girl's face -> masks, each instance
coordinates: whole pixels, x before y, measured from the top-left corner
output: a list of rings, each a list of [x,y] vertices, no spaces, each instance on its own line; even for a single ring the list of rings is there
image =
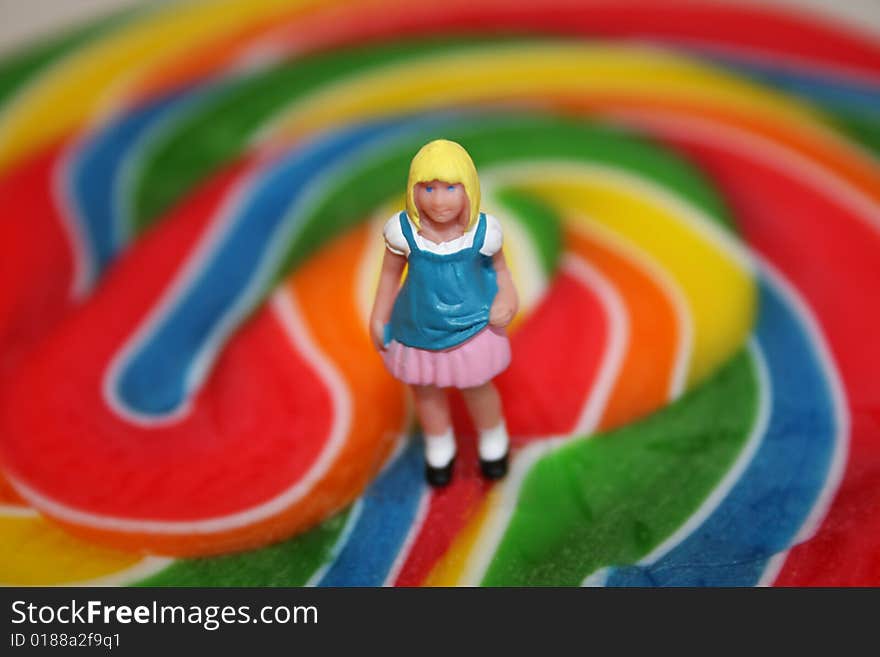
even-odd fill
[[[421,216],[427,216],[431,221],[442,224],[458,221],[467,224],[468,200],[463,184],[454,184],[438,180],[433,181],[416,184],[414,191],[414,200]]]

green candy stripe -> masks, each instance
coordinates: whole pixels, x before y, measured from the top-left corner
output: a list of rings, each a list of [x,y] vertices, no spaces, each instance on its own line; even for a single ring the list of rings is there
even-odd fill
[[[421,39],[353,48],[304,57],[227,83],[191,108],[186,115],[180,117],[146,153],[133,185],[136,230],[142,230],[197,182],[224,163],[230,161],[244,151],[253,135],[278,115],[309,94],[346,78],[374,72],[380,68],[418,59],[458,53],[465,50],[488,49],[500,43],[512,43],[513,39],[476,40],[472,39]],[[679,178],[680,185],[690,188],[697,205],[713,207],[710,214],[722,218],[722,224],[730,228],[732,224],[723,206],[705,184],[693,185],[694,169],[677,164],[668,174],[668,178]],[[548,39],[516,39],[516,43],[527,45],[547,43]],[[398,178],[395,190],[399,188],[404,177]],[[568,152],[577,157],[577,152],[571,147]]]
[[[831,112],[826,108],[822,109],[832,115],[832,122],[837,129],[847,135],[851,141],[866,148],[876,157],[880,158],[880,119],[867,115],[841,111]]]
[[[482,583],[489,586],[579,585],[587,575],[607,566],[635,563],[656,547],[690,517],[718,483],[743,448],[756,417],[760,392],[754,361],[744,349],[706,383],[642,422],[585,440],[577,439],[539,461],[524,480],[515,512]]]
[[[178,560],[159,573],[137,583],[136,586],[198,586],[221,587],[264,586],[303,586],[321,566],[329,560],[346,524],[350,509],[327,520],[313,529],[290,540],[269,547],[236,554],[205,558]]]

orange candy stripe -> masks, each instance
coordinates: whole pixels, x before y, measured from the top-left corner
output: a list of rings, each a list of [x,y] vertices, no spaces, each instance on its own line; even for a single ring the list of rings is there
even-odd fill
[[[569,248],[598,269],[612,284],[623,300],[629,319],[629,339],[622,367],[598,426],[600,430],[611,429],[633,421],[663,406],[669,398],[670,380],[678,354],[679,328],[675,310],[667,295],[647,273],[602,243],[583,234],[569,230],[565,236]]]
[[[364,250],[374,244],[368,237],[372,225],[365,223],[350,232],[310,261],[286,282],[287,287],[296,297],[313,340],[333,363],[349,386],[352,406],[351,429],[345,448],[338,458],[339,465],[314,492],[313,496],[333,495],[335,486],[344,489],[345,504],[353,501],[374,478],[394,447],[397,439],[405,430],[406,411],[404,387],[389,374],[372,344],[364,321],[359,313],[356,294],[360,266],[366,254]],[[381,449],[376,449],[376,440],[382,443]]]

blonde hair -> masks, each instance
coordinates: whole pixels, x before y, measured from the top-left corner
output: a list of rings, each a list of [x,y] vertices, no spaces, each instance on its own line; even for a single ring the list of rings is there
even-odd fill
[[[458,143],[443,138],[426,143],[417,153],[411,162],[406,193],[406,209],[409,216],[418,229],[420,225],[418,210],[415,203],[413,190],[417,184],[438,180],[453,184],[462,183],[469,202],[469,218],[466,230],[470,229],[475,223],[480,211],[480,185],[475,165],[466,150]]]

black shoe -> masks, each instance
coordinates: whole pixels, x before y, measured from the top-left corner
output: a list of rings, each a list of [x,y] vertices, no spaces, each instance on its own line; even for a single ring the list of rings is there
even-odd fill
[[[501,458],[491,461],[480,459],[480,465],[483,476],[488,479],[493,480],[501,479],[506,475],[508,468],[508,462],[509,452],[504,454]]]
[[[425,462],[425,474],[427,482],[434,487],[443,487],[449,484],[452,478],[453,469],[455,461],[454,456],[447,465],[442,467],[434,467]]]

